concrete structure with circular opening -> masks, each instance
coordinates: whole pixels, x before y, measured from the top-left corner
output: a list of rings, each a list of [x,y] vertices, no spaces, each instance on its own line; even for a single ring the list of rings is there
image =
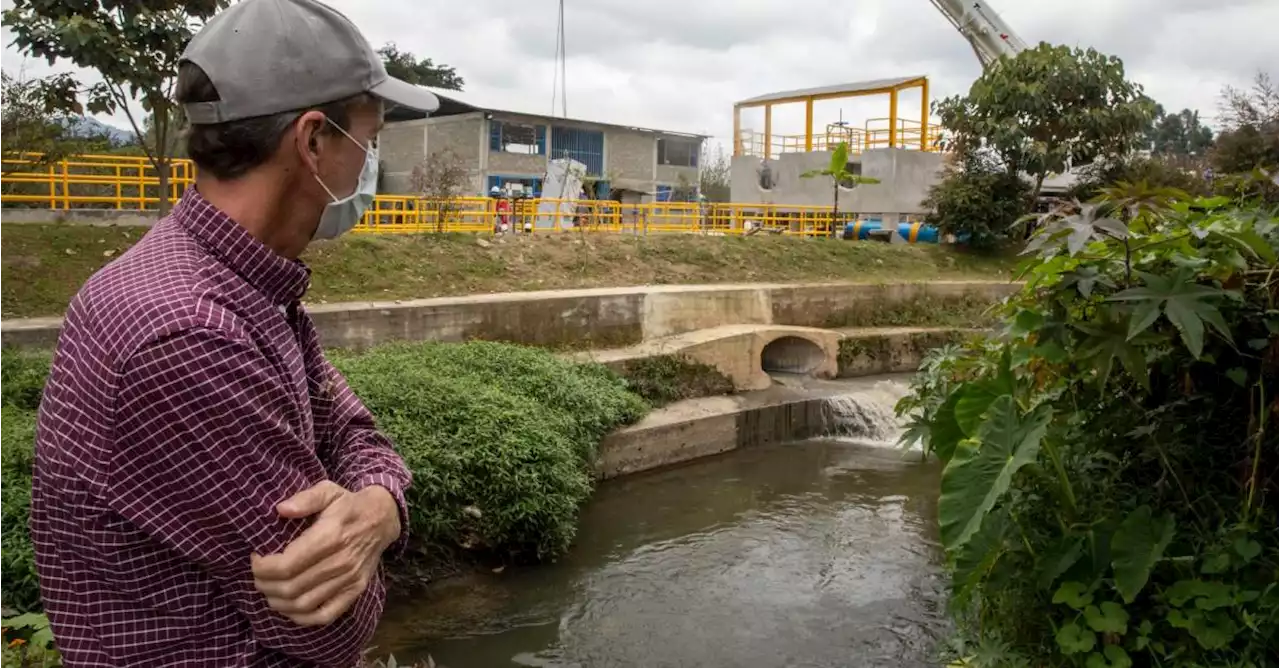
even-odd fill
[[[781,336],[766,344],[760,353],[760,369],[767,373],[776,372],[802,374],[812,374],[823,366],[827,359],[827,354],[820,345],[811,339],[798,336]]]

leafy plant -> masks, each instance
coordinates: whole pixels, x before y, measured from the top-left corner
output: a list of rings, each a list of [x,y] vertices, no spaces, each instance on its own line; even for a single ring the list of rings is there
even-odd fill
[[[954,156],[945,168],[942,179],[930,188],[922,205],[929,211],[924,222],[937,227],[944,234],[954,235],[958,241],[976,249],[989,249],[1001,246],[1009,240],[1011,231],[1029,207],[1031,187],[1017,174],[1008,172],[986,154],[977,151]]]
[[[1277,210],[1138,184],[1117,183],[1091,203],[1069,202],[1042,217],[1020,272],[1026,287],[1003,304],[1001,332],[929,354],[897,410],[909,421],[904,439],[921,443],[944,463],[939,509],[958,635],[950,645],[972,665],[1131,666],[1273,665],[1277,634],[1277,323]]]
[[[818,170],[810,170],[801,174],[801,178],[813,178],[821,176],[826,176],[832,180],[833,190],[833,203],[831,236],[835,236],[838,232],[835,221],[840,218],[839,207],[840,192],[841,188],[852,188],[859,184],[873,184],[880,183],[879,179],[871,177],[864,177],[850,169],[848,160],[849,152],[847,143],[841,141],[832,152],[828,167]]]
[[[3,646],[0,650],[0,658],[5,666],[13,668],[57,668],[62,666],[62,660],[56,648],[53,634],[46,616],[38,613],[25,613],[0,620],[0,624],[3,628],[2,638]]]
[[[39,610],[41,602],[34,560],[34,549],[28,530],[28,525],[33,466],[36,413],[48,373],[51,357],[46,353],[5,348],[0,355],[0,474],[0,579],[4,584],[0,601],[5,609],[26,612]]]
[[[653,405],[658,406],[685,399],[730,394],[735,390],[732,381],[715,367],[695,361],[681,355],[661,355],[627,361],[622,372],[629,389]]]

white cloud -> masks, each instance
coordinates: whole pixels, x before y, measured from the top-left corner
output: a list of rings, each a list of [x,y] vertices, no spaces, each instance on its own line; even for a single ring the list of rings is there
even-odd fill
[[[981,69],[968,45],[926,0],[649,0],[594,0],[566,3],[568,103],[570,116],[708,134],[726,142],[731,133],[733,101],[777,90],[921,73],[929,75],[933,99],[964,92]],[[1122,58],[1130,75],[1167,109],[1196,108],[1211,121],[1222,85],[1246,86],[1259,69],[1276,77],[1280,58],[1280,9],[1274,0],[993,0],[994,7],[1028,44],[1044,41],[1094,47]],[[495,0],[444,2],[331,0],[356,22],[375,45],[394,41],[401,49],[456,67],[467,83],[462,99],[515,110],[547,114],[551,110],[556,3]],[[817,106],[818,123],[885,115],[887,101],[873,98],[855,103],[828,103]],[[774,132],[801,132],[802,109],[777,109]],[[14,72],[24,61],[11,47],[4,51],[3,69]],[[34,75],[50,71],[43,62],[27,60],[27,70]],[[905,108],[916,110],[919,102],[904,97]],[[107,120],[125,126],[122,117]]]

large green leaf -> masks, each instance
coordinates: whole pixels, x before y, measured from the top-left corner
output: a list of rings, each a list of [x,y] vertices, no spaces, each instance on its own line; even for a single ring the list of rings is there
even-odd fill
[[[954,408],[955,421],[965,436],[970,437],[976,435],[983,422],[984,416],[997,397],[1005,395],[992,382],[977,382],[968,385],[957,392],[958,398]]]
[[[951,394],[935,412],[930,426],[929,447],[944,465],[950,461],[959,442],[966,436],[956,421],[955,409],[961,394],[960,389]]]
[[[1168,513],[1153,519],[1151,507],[1144,505],[1129,513],[1112,537],[1111,550],[1115,587],[1126,603],[1131,603],[1146,584],[1152,567],[1162,556],[1174,533],[1174,519]]]
[[[981,526],[983,518],[1007,491],[1014,474],[1037,457],[1042,439],[1052,416],[1052,407],[1043,403],[1026,416],[1021,414],[1012,396],[1005,395],[993,401],[977,438],[960,443],[943,473],[939,508],[942,542],[947,550],[961,548]]]
[[[1097,372],[1100,384],[1105,385],[1117,361],[1121,364],[1128,373],[1145,388],[1149,382],[1149,373],[1144,352],[1141,345],[1148,342],[1153,335],[1145,334],[1138,337],[1128,337],[1129,328],[1124,319],[1114,317],[1110,311],[1100,309],[1100,317],[1095,323],[1074,325],[1077,329],[1088,336],[1080,343],[1078,355],[1081,360],[1090,363]]]
[[[1064,536],[1057,541],[1041,563],[1038,572],[1038,583],[1042,588],[1047,589],[1051,588],[1055,581],[1079,561],[1084,551],[1084,542],[1081,536]]]
[[[844,142],[840,142],[831,153],[829,169],[832,175],[841,175],[847,170],[848,156],[848,145]]]
[[[988,574],[1005,552],[1005,537],[1009,524],[1007,513],[997,511],[989,514],[982,522],[980,529],[963,547],[952,554],[951,567],[954,587],[958,592],[977,584]]]
[[[995,377],[970,383],[958,391],[959,395],[954,412],[956,422],[967,437],[974,436],[982,423],[985,415],[994,400],[1000,396],[1014,394],[1015,384],[1012,371],[1013,366],[1011,349],[1006,347],[1001,356]]]
[[[1097,606],[1091,605],[1084,607],[1083,614],[1086,622],[1091,629],[1100,632],[1122,634],[1126,633],[1129,615],[1122,605],[1113,601],[1105,601]]]
[[[1132,339],[1153,324],[1161,311],[1179,332],[1184,343],[1193,356],[1199,358],[1203,350],[1204,329],[1206,322],[1228,341],[1232,340],[1230,331],[1217,308],[1211,301],[1225,295],[1226,291],[1196,283],[1194,270],[1183,268],[1170,275],[1140,273],[1145,286],[1127,289],[1109,297],[1108,301],[1122,301],[1135,302],[1132,324],[1127,337]]]

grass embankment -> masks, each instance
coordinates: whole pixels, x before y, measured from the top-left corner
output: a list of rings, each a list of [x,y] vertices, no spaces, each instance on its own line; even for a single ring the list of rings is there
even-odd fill
[[[938,246],[915,246],[771,236],[736,237],[585,235],[567,233],[493,239],[461,234],[353,236],[317,244],[303,257],[314,270],[308,301],[315,303],[418,298],[492,292],[681,283],[857,281],[890,282],[934,279],[1006,279],[1011,264],[1008,259],[977,256]],[[146,228],[61,225],[4,224],[0,240],[3,273],[0,279],[4,317],[59,316],[84,279],[137,242]]]

